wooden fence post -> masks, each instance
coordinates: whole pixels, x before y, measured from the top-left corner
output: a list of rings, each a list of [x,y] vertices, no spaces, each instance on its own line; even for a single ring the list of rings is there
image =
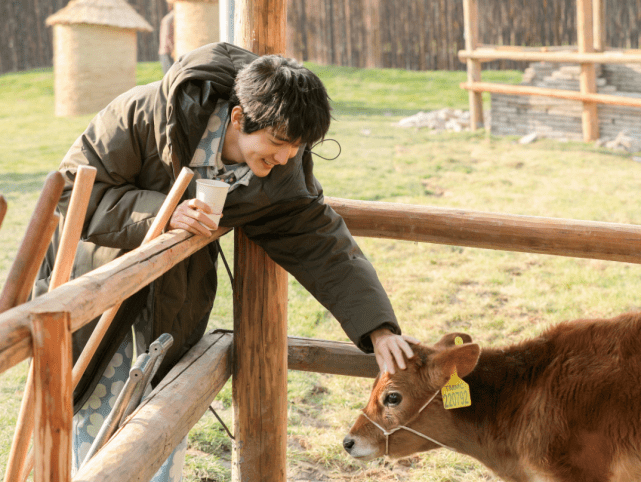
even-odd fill
[[[578,53],[588,53],[594,51],[593,34],[593,8],[592,0],[577,0],[577,29]],[[585,142],[593,141],[599,139],[599,127],[597,103],[584,101],[582,115],[583,138]],[[595,63],[581,63],[580,86],[580,92],[584,94],[589,93],[596,93],[596,84]]]
[[[234,319],[234,332],[232,385],[235,441],[232,460],[232,480],[236,482],[254,482],[259,481],[286,482],[287,402],[287,273],[270,259],[263,250],[248,239],[238,227],[235,232]],[[236,0],[234,37],[236,44],[257,54],[286,54],[287,0]]]
[[[263,250],[248,239],[238,227],[235,232],[234,307],[234,338],[232,380],[235,443],[233,455],[232,480],[236,482],[286,482],[287,400],[287,273],[269,258]]]
[[[603,52],[605,49],[605,40],[606,36],[605,25],[606,19],[605,4],[605,0],[592,0],[593,16],[593,47],[596,52]]]
[[[463,0],[464,12],[464,30],[466,51],[470,52],[474,50],[478,47],[478,7],[477,0]],[[473,131],[483,126],[483,115],[482,92],[478,92],[470,90],[468,94],[469,98],[470,112],[470,130]],[[467,75],[468,83],[481,82],[481,61],[473,59],[467,59]]]
[[[34,450],[35,454],[35,482],[71,482],[71,443],[73,413],[71,380],[72,360],[70,316],[67,311],[58,313],[32,313],[34,353],[35,425]]]
[[[287,0],[236,0],[235,7],[235,18],[234,39],[236,44],[259,55],[272,54],[285,54],[286,48]]]

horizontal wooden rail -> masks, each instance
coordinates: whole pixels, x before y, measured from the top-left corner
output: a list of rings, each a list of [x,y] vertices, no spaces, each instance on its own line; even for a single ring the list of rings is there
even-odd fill
[[[32,342],[30,328],[30,312],[58,312],[65,311],[70,313],[72,331],[76,331],[115,304],[121,302],[166,272],[178,262],[186,258],[206,245],[230,231],[230,228],[220,228],[208,237],[192,235],[182,230],[169,232],[97,269],[65,284],[40,297],[0,314],[0,373],[32,355]]]
[[[130,482],[150,479],[168,456],[200,418],[231,374],[233,335],[213,332],[205,335],[201,341],[188,352],[113,436],[111,440],[89,461],[83,466],[73,479],[73,482],[105,482],[109,481]],[[350,343],[292,337],[288,337],[288,368],[292,369],[359,377],[375,378],[379,370],[374,357],[363,353]],[[174,402],[181,399],[179,405]]]
[[[590,63],[613,64],[641,63],[641,54],[638,50],[628,53],[624,51],[612,51],[585,53],[567,50],[563,51],[532,51],[513,49],[478,48],[471,51],[465,50],[460,50],[457,55],[461,61],[472,60],[477,60],[482,62],[486,62],[498,60],[506,60],[532,62],[540,61],[545,62],[572,63]]]
[[[491,213],[449,208],[330,198],[325,201],[343,217],[353,235],[358,236],[395,239],[491,249],[637,263],[641,263],[641,226],[613,223]]]
[[[351,342],[342,342],[296,337],[288,337],[288,369],[293,370],[357,377],[374,378],[378,375],[379,369],[373,354],[366,355]]]
[[[617,105],[633,107],[641,107],[641,98],[637,97],[632,97],[592,93],[583,93],[576,91],[546,88],[518,85],[513,85],[481,82],[467,83],[460,83],[460,87],[464,89],[479,92],[487,92],[511,95],[520,95],[543,96],[555,98],[585,102],[591,102],[599,104]]]

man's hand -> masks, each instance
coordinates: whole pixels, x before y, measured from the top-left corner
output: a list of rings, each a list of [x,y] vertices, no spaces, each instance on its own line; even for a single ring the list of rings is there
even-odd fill
[[[412,358],[414,354],[408,342],[417,344],[420,342],[413,337],[402,335],[396,335],[386,328],[380,328],[370,333],[370,336],[374,349],[375,356],[381,372],[387,371],[391,374],[395,374],[395,364],[402,370],[406,369],[405,357]]]
[[[171,217],[167,226],[168,230],[177,229],[183,229],[193,234],[211,236],[211,231],[219,228],[206,214],[214,213],[210,206],[204,202],[194,198],[189,200],[183,201],[176,209]]]

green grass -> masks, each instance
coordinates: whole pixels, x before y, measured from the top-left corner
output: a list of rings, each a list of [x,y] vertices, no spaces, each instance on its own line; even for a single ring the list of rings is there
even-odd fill
[[[641,224],[641,206],[637,196],[641,167],[628,156],[581,143],[542,140],[522,146],[512,138],[497,138],[484,132],[435,134],[425,129],[403,129],[394,125],[406,115],[447,107],[467,109],[467,93],[457,86],[466,79],[463,72],[409,72],[394,70],[360,70],[310,65],[325,82],[333,102],[335,120],[328,136],[341,142],[342,155],[334,161],[315,160],[315,171],[328,196],[439,206],[484,211]],[[547,326],[567,318],[609,316],[640,307],[641,268],[630,264],[385,240],[359,239],[360,246],[375,266],[393,304],[404,331],[430,343],[449,331],[465,331],[484,346],[496,346],[532,337]],[[369,396],[371,380],[290,371],[288,390],[288,480],[392,481],[407,480],[480,482],[498,480],[470,458],[440,450],[395,462],[380,460],[365,464],[352,460],[342,450],[340,442]],[[45,177],[58,163],[74,139],[81,133],[91,117],[54,118],[51,70],[0,76],[0,191],[9,201],[9,211],[0,232],[0,286],[2,285]],[[230,443],[212,415],[207,412],[192,430],[183,480],[190,482],[230,480]],[[293,280],[289,283],[289,334],[335,340],[347,340],[336,321]],[[25,378],[26,363],[0,375],[0,467],[4,468]],[[231,328],[231,287],[221,265],[219,294],[209,327]],[[231,427],[231,388],[228,382],[217,398],[218,412]],[[157,63],[139,63],[138,84],[161,77]],[[484,80],[519,83],[519,72],[483,72]],[[337,145],[328,142],[314,150],[332,158]],[[233,261],[232,239],[229,235],[221,241],[229,262]]]

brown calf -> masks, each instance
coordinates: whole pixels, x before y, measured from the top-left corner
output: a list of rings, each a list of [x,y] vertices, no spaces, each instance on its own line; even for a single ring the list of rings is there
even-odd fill
[[[445,447],[476,458],[505,480],[521,482],[626,482],[641,481],[641,313],[630,313],[608,320],[580,320],[561,323],[534,339],[502,349],[480,349],[467,334],[448,334],[434,346],[414,345],[415,356],[408,362],[408,368],[391,375],[384,373],[377,378],[369,402],[343,441],[344,448],[356,459],[367,460],[386,455],[396,458],[441,447]],[[441,390],[455,370],[469,386],[471,406],[445,410]],[[456,346],[455,337],[460,337],[464,343]]]

